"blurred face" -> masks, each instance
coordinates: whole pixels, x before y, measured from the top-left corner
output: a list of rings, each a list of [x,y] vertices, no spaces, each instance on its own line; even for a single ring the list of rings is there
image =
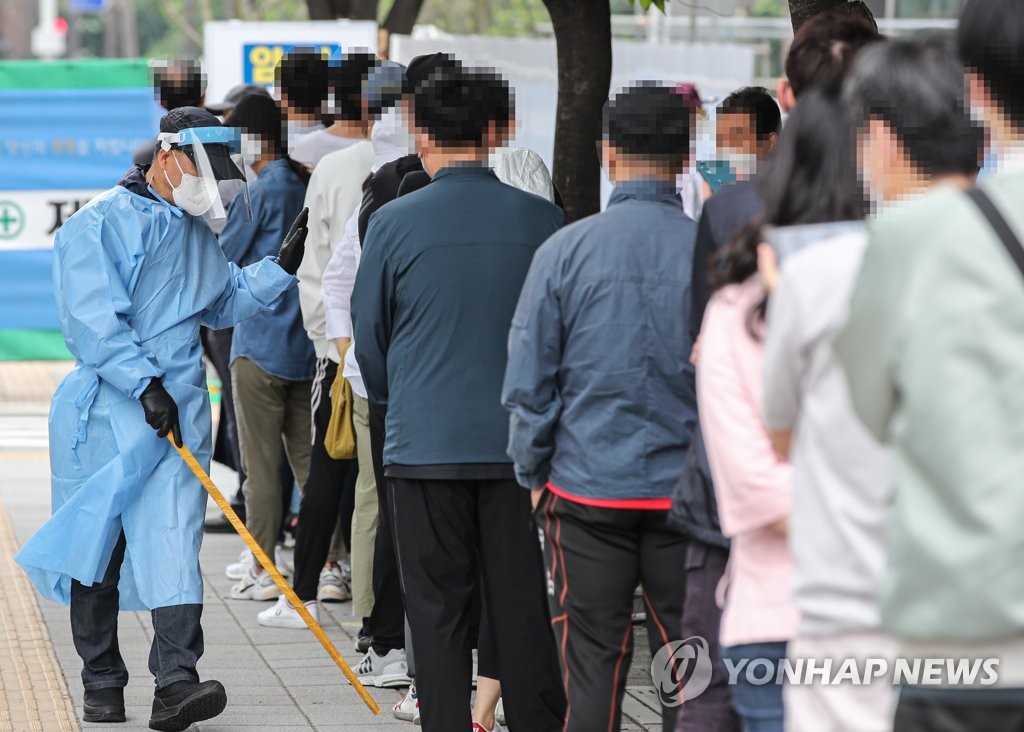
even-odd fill
[[[858,135],[858,164],[862,185],[873,206],[879,205],[893,200],[903,192],[902,180],[906,177],[906,158],[901,153],[897,138],[888,125],[881,120],[872,119],[860,131]]]
[[[169,151],[160,150],[156,158],[156,164],[162,168],[162,173],[166,175],[167,179],[171,186],[176,188],[180,186],[184,174],[199,176],[196,166],[186,154],[175,148]]]
[[[738,153],[755,155],[759,152],[752,118],[748,115],[740,113],[720,113],[716,120],[716,133],[717,147],[720,152],[728,151]]]

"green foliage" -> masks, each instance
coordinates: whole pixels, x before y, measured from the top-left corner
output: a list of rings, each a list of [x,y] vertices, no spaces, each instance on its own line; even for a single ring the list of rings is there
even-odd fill
[[[764,17],[769,18],[785,16],[787,10],[783,0],[755,0],[752,7],[751,15],[754,17]]]
[[[542,0],[427,0],[420,14],[419,23],[435,25],[445,32],[456,34],[474,34],[512,36],[533,34],[537,24],[550,20]]]
[[[631,4],[639,4],[642,9],[646,11],[653,6],[659,8],[663,13],[665,10],[665,6],[666,0],[631,0]]]

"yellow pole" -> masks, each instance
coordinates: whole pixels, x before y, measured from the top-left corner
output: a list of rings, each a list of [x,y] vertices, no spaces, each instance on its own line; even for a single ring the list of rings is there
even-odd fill
[[[173,433],[167,436],[172,445],[211,496],[262,567],[268,572],[278,587],[346,677],[368,707],[375,715],[380,713],[380,707],[365,689],[324,631],[279,572],[274,564],[254,539],[212,480],[196,459],[187,446],[179,447],[174,443]]]

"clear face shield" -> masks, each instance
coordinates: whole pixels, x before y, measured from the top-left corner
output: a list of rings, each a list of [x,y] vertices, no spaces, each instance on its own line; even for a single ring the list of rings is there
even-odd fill
[[[188,213],[197,216],[206,216],[212,219],[222,219],[226,217],[226,204],[220,188],[230,189],[243,197],[248,214],[251,219],[251,210],[241,150],[241,129],[232,127],[200,127],[187,129],[174,133],[161,133],[158,138],[162,150],[171,150],[176,147],[187,156],[194,165],[198,175],[193,175],[183,169],[180,184],[176,187],[172,186],[174,204]],[[181,167],[181,161],[175,156],[176,163]]]

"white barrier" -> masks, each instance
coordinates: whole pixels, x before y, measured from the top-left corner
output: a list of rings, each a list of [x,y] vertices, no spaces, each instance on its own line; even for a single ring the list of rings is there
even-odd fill
[[[396,36],[391,39],[391,58],[404,64],[417,55],[442,51],[450,52],[465,62],[496,68],[507,79],[515,90],[519,127],[516,145],[529,147],[537,151],[550,166],[552,160],[557,96],[557,66],[554,39],[508,38],[481,36],[457,36],[434,38]],[[749,46],[722,44],[677,44],[657,46],[637,42],[617,40],[613,42],[613,67],[612,90],[638,79],[696,83],[703,97],[720,99],[737,88],[753,82],[755,50]],[[710,157],[712,151],[698,147],[698,158]]]

